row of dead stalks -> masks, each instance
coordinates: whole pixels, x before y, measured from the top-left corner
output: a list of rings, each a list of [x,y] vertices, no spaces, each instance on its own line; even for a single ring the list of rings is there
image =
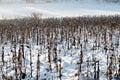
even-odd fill
[[[33,63],[32,54],[33,56],[32,49],[32,45],[42,46],[46,49],[48,49],[47,53],[46,54],[46,59],[48,62],[48,67],[47,71],[50,72],[55,68],[57,75],[56,74],[57,80],[62,80],[62,64],[61,66],[62,61],[59,55],[62,54],[65,56],[69,55],[73,56],[74,55],[72,52],[67,54],[66,51],[75,50],[73,49],[78,49],[81,51],[78,53],[79,59],[79,61],[75,64],[79,66],[78,71],[74,76],[78,77],[78,79],[81,79],[81,75],[82,76],[88,80],[90,79],[99,80],[102,73],[106,76],[108,80],[112,80],[114,78],[118,80],[120,79],[120,60],[118,50],[119,52],[120,46],[119,47],[120,39],[120,16],[110,16],[104,17],[106,16],[102,16],[100,17],[84,17],[64,18],[59,18],[61,19],[55,18],[44,19],[28,18],[21,19],[5,20],[1,20],[0,23],[0,34],[1,54],[1,71],[2,79],[6,80],[7,79],[14,79],[19,80],[24,79],[28,76],[31,80],[33,77]],[[107,67],[107,71],[103,72],[100,69],[100,61],[94,56],[94,52],[98,50],[101,50],[103,54],[107,55],[107,64],[106,62]],[[40,57],[42,50],[40,47],[40,52],[38,52],[37,56],[36,69],[37,69],[36,73],[36,77],[33,78],[37,80],[41,80],[40,76]],[[13,56],[8,59],[10,60],[5,61],[5,48],[8,44],[11,48],[10,52]],[[26,70],[27,61],[26,57],[25,48],[28,48],[30,61],[29,60],[30,70],[30,74],[28,73],[27,75]],[[83,58],[86,54],[83,54],[89,50],[93,51],[92,59],[87,58],[87,61],[84,61]],[[57,46],[59,45],[61,44],[63,45],[64,53],[60,53],[62,49],[58,49]],[[9,70],[15,70],[15,75],[13,76],[9,75],[8,77]],[[90,43],[88,41],[93,40],[94,45],[93,43],[92,47],[88,47]],[[87,69],[86,73],[83,73],[83,66],[84,64]],[[91,76],[91,70],[90,72],[89,67],[93,67],[94,71]],[[51,63],[55,63],[55,67],[53,68]],[[50,78],[48,79],[53,79],[55,75]],[[3,68],[6,68],[6,71],[3,71]],[[45,76],[47,75],[46,73]]]

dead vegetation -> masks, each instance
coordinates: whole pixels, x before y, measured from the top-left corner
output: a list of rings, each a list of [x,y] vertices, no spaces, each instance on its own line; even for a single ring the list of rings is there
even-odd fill
[[[108,80],[112,80],[114,78],[118,80],[120,79],[120,58],[118,57],[120,54],[116,52],[120,49],[119,42],[120,44],[120,16],[112,16],[104,17],[106,16],[102,16],[100,17],[83,17],[63,18],[59,19],[55,18],[44,19],[32,18],[17,19],[9,20],[1,20],[0,23],[0,43],[2,47],[1,48],[1,65],[2,63],[1,73],[3,79],[13,79],[13,78],[17,80],[26,79],[24,78],[29,77],[29,79],[33,79],[33,65],[34,65],[32,57],[33,56],[32,49],[32,45],[35,45],[40,46],[36,59],[37,59],[36,66],[36,77],[34,77],[37,80],[42,79],[40,76],[41,65],[40,64],[40,57],[43,53],[42,45],[43,47],[48,49],[47,53],[45,53],[46,55],[47,64],[48,64],[47,72],[53,72],[51,71],[55,68],[57,75],[53,75],[52,77],[58,76],[57,77],[57,79],[62,80],[62,75],[63,77],[62,70],[62,60],[59,55],[62,54],[65,56],[69,55],[74,56],[74,53],[68,53],[65,51],[69,51],[74,49],[78,49],[81,51],[78,53],[79,57],[79,61],[75,64],[79,66],[78,71],[75,75],[76,76],[77,76],[79,80],[83,74],[84,68],[83,70],[83,66],[87,68],[87,71],[85,73],[88,80],[91,78],[91,79],[98,80],[100,79],[100,74],[102,73],[100,70],[100,62],[95,56],[95,51],[98,50],[102,50],[102,53],[107,55],[107,62],[106,64],[108,68],[105,74]],[[85,56],[85,52],[89,49],[88,47],[90,43],[88,41],[92,39],[94,44],[90,48],[91,52],[93,50],[92,59],[87,58],[87,61],[84,61],[83,58]],[[6,45],[10,45],[10,55],[12,55],[9,60],[4,59],[6,58],[5,54]],[[61,53],[61,49],[56,47],[60,44],[64,45],[62,46],[65,53]],[[15,74],[13,75],[7,76],[9,70],[14,70]],[[30,73],[28,74],[26,73],[26,69],[28,64],[29,64],[30,68]],[[92,73],[89,69],[91,66],[94,70]],[[46,73],[43,75],[45,76],[44,80],[46,80],[50,77],[46,77]],[[25,51],[26,48],[29,53],[29,56]],[[5,67],[6,71],[2,70],[3,67]],[[52,66],[53,62],[55,65],[55,67]],[[28,62],[27,61],[28,57],[30,61]]]

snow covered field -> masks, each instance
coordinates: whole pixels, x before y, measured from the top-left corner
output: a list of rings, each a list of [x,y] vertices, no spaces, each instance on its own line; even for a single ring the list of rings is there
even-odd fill
[[[65,18],[60,20],[58,19],[54,19],[36,20],[32,19],[20,20],[15,19],[15,20],[4,21],[4,20],[0,22],[0,27],[1,25],[0,32],[0,45],[0,79],[4,79],[4,78],[16,80],[17,78],[23,80],[61,80],[99,80],[113,80],[120,79],[120,29],[119,25],[120,21],[119,22],[120,17],[119,16],[117,17],[113,17],[91,18]]]
[[[40,80],[113,80],[120,79],[120,16],[114,16],[116,15],[120,15],[120,3],[109,3],[98,0],[43,0],[37,0],[34,2],[25,2],[29,0],[1,0],[0,1],[0,58],[0,80]],[[34,18],[29,18],[21,19],[25,17],[34,17],[36,16],[44,19]],[[99,17],[103,15],[106,17]],[[82,17],[84,16],[91,16],[89,17]],[[52,17],[56,18],[58,19],[52,19]],[[20,19],[14,19],[15,18],[20,18]]]
[[[34,13],[39,14],[39,16],[43,18],[52,17],[68,17],[85,16],[92,16],[109,15],[119,15],[120,13],[120,8],[119,10],[120,6],[119,3],[108,3],[100,1],[97,2],[96,0],[77,0],[79,1],[71,0],[64,0],[60,1],[60,0],[52,2],[48,2],[48,3],[41,0],[34,3],[28,3],[20,1],[21,0],[15,1],[13,0],[13,3],[12,1],[10,2],[6,2],[3,0],[4,1],[0,3],[0,19],[7,18],[18,18],[23,17],[30,16]]]

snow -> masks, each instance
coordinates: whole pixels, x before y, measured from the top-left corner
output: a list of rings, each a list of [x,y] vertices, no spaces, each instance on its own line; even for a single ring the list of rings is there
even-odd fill
[[[16,2],[10,3],[5,3],[1,2],[0,5],[0,19],[7,18],[7,19],[14,18],[18,18],[31,16],[34,13],[39,14],[39,16],[43,18],[54,17],[68,17],[85,16],[93,16],[108,15],[106,16],[111,15],[119,15],[120,13],[120,8],[119,10],[120,5],[119,4],[111,3],[100,2],[99,0],[99,2],[92,0],[87,0],[83,1],[85,0],[79,1],[80,0],[76,1],[73,0],[69,1],[57,1],[49,3],[47,3],[40,1],[33,3],[26,3],[21,1],[20,3],[19,0],[15,3]]]
[[[31,79],[30,76],[30,72],[31,68],[30,63],[30,52],[29,48],[26,47],[27,44],[24,44],[24,48],[26,57],[25,61],[27,77],[26,75],[25,80],[29,79],[34,80],[35,80],[36,76],[36,71],[37,71],[36,67],[37,61],[37,56],[39,52],[40,54],[40,80],[41,80],[47,77],[51,79],[49,80],[52,80],[52,76],[53,76],[53,80],[57,80],[57,75],[55,68],[55,63],[53,61],[51,62],[52,72],[50,71],[48,65],[49,65],[48,60],[48,49],[46,47],[42,46],[33,45],[31,46],[32,60],[32,64],[33,74],[32,72],[33,77]],[[80,53],[80,48],[79,45],[73,46],[72,47],[70,50],[66,50],[67,46],[66,44],[68,44],[65,40],[62,44],[58,44],[57,47],[58,58],[61,58],[62,64],[61,62],[62,70],[62,80],[78,80],[78,76],[76,76],[74,75],[78,72],[79,66],[77,63],[79,61]],[[88,58],[91,62],[92,60],[92,56],[93,54],[95,59],[96,57],[96,60],[100,61],[100,80],[107,80],[106,76],[104,74],[107,70],[107,55],[103,52],[102,51],[103,47],[102,47],[103,45],[100,46],[100,49],[97,49],[93,51],[91,49],[93,45],[94,41],[94,39],[92,38],[90,39],[89,37],[88,42],[87,51],[86,49],[85,51],[83,46],[83,56],[82,71],[80,79],[82,80],[85,79],[87,72],[88,71],[89,71],[89,78],[91,75],[91,79],[93,78],[94,66],[93,67],[90,63],[88,70],[87,71],[87,64],[86,62]],[[5,54],[5,61],[8,61],[12,59],[12,55],[13,55],[11,51],[11,47],[12,45],[8,44],[10,45],[6,45],[4,50]],[[8,68],[7,70],[6,67],[11,66],[12,68],[13,64],[12,66],[13,63],[6,66],[2,67],[3,69],[3,73],[8,72],[7,75],[9,76],[13,76],[15,75],[15,71],[14,69],[12,70]],[[120,46],[117,46],[119,47],[115,50],[118,50],[118,54],[120,51]],[[16,50],[17,51],[17,55],[18,53],[19,44]],[[113,38],[116,38],[114,35]],[[115,54],[117,51],[114,51]],[[23,62],[22,60],[23,64],[24,64],[24,59]],[[82,43],[83,45],[84,46],[84,43]],[[78,47],[79,47],[79,48],[75,48]],[[58,51],[61,50],[60,52]],[[1,49],[0,51],[1,53]],[[51,52],[53,52],[52,50]],[[72,57],[71,55],[72,53]],[[0,73],[1,75],[1,71]],[[45,75],[46,73],[46,77]],[[115,80],[114,78],[113,80]],[[82,39],[81,40],[82,42]],[[119,41],[120,43],[120,40]],[[67,55],[64,55],[65,54]],[[118,64],[117,65],[118,67]],[[24,71],[24,68],[23,69]],[[9,71],[10,70],[12,71]]]
[[[112,15],[119,15],[120,13],[120,6],[119,4],[111,3],[97,2],[93,0],[93,1],[88,0],[86,1],[83,0],[78,2],[73,0],[69,1],[62,2],[62,1],[47,3],[40,1],[41,2],[30,3],[26,3],[19,0],[17,1],[19,2],[15,2],[15,0],[12,2],[8,0],[7,3],[2,0],[3,2],[0,3],[0,19],[9,19],[25,17],[30,17],[34,13],[38,14],[41,18],[58,17],[58,18],[65,17],[87,16],[94,16],[107,15],[105,16]],[[79,61],[80,53],[80,46],[71,46],[73,47],[69,50],[67,50],[67,46],[68,42],[64,41],[62,44],[58,44],[57,47],[57,53],[59,53],[61,54],[58,54],[58,58],[60,58],[62,62],[61,61],[62,71],[62,80],[77,80],[78,78],[79,77],[74,75],[78,72],[79,66],[77,63]],[[94,67],[91,64],[88,69],[86,66],[87,65],[86,62],[88,58],[91,62],[92,60],[92,56],[93,54],[96,59],[96,60],[100,61],[100,80],[107,80],[105,75],[104,75],[107,70],[107,64],[106,66],[107,60],[107,56],[103,50],[103,45],[101,45],[100,49],[95,50],[93,51],[91,50],[94,44],[94,38],[89,38],[88,40],[87,49],[85,50],[83,49],[84,56],[83,57],[82,71],[80,79],[85,79],[87,72],[87,68],[88,70],[90,75],[89,76],[93,77]],[[50,76],[53,76],[53,80],[58,80],[57,79],[57,75],[55,68],[55,63],[52,61],[51,63],[52,71],[53,72],[49,71],[48,64],[49,66],[48,59],[48,50],[46,47],[42,46],[33,45],[31,41],[30,40],[32,47],[31,45],[32,60],[33,64],[32,65],[33,72],[33,76],[31,79],[31,80],[35,80],[36,74],[37,68],[36,70],[37,58],[37,54],[40,53],[41,53],[39,59],[40,57],[40,76],[41,80],[47,77],[51,79],[49,80],[52,80],[52,77]],[[28,47],[24,46],[25,53],[26,59],[25,58],[26,71],[27,75],[25,79],[30,79],[30,67],[31,69],[30,62],[30,52]],[[11,51],[11,46],[14,47],[10,44],[8,45],[6,45],[4,50],[5,54],[5,59],[3,59],[7,62],[8,61],[12,62],[11,60],[13,55]],[[2,66],[2,62],[1,60],[0,62],[0,69],[1,67],[3,68],[3,72],[4,74],[7,70],[7,75],[10,76],[14,76],[15,74],[15,70],[10,68],[6,69],[6,67],[10,66],[14,66],[13,63],[6,66]],[[120,47],[119,45],[116,51],[113,52],[116,53],[120,53]],[[114,44],[116,39],[116,37],[114,33],[113,40],[112,38]],[[17,49],[17,55],[18,53],[19,43]],[[0,52],[2,51],[1,48],[2,45],[0,45]],[[2,72],[0,72],[0,79],[1,77]],[[21,64],[24,64],[24,61],[22,61],[23,63]],[[23,67],[23,71],[24,73],[24,69]],[[83,41],[83,40],[84,39],[80,40]],[[83,39],[83,34],[82,37]],[[119,41],[120,43],[120,38]],[[23,44],[26,45],[28,44]],[[72,54],[72,58],[71,56]]]

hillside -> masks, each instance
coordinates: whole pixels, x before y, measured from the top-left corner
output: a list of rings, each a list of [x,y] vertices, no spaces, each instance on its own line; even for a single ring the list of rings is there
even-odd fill
[[[71,1],[65,0],[54,0],[54,2],[47,2],[47,3],[40,0],[38,0],[34,3],[26,3],[25,0],[23,1],[19,0],[15,1],[17,0],[12,0],[7,3],[7,1],[5,0],[6,1],[1,0],[2,2],[0,4],[0,19],[5,19],[18,18],[32,16],[33,14],[37,14],[39,16],[43,18],[54,17],[68,17],[85,16],[94,16],[107,15],[105,16],[112,15],[119,15],[120,13],[120,5],[115,3],[108,3],[104,2],[97,0],[99,1],[93,0],[85,0],[87,1],[81,0],[69,0]],[[9,3],[12,1],[14,3]]]

